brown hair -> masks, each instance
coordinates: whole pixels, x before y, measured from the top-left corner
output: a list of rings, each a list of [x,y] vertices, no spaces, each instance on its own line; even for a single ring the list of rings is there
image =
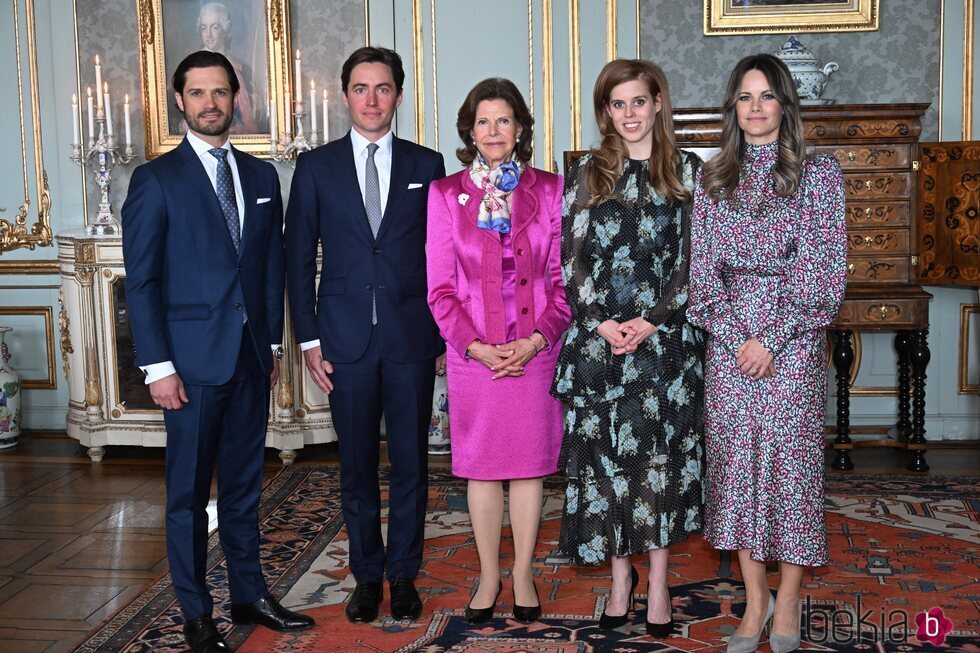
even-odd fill
[[[779,146],[778,159],[772,170],[776,194],[783,196],[791,196],[798,186],[805,153],[804,133],[798,95],[791,75],[786,65],[775,56],[768,54],[756,54],[744,58],[736,65],[729,78],[723,107],[721,147],[720,152],[703,166],[702,183],[707,195],[716,201],[730,196],[739,183],[744,142],[744,134],[738,123],[736,107],[742,80],[748,71],[757,70],[765,76],[770,90],[782,107],[778,138]]]
[[[505,78],[488,78],[476,84],[467,95],[458,111],[456,127],[463,146],[456,150],[457,158],[465,165],[470,165],[479,153],[470,135],[475,123],[477,108],[482,101],[491,100],[502,100],[508,103],[520,128],[520,138],[514,150],[517,158],[525,164],[530,162],[533,149],[533,119],[522,95],[514,83]]]
[[[611,93],[616,86],[630,81],[639,80],[645,82],[653,99],[660,95],[661,108],[654,120],[653,129],[654,142],[649,161],[649,180],[652,187],[665,196],[676,201],[687,202],[691,194],[685,189],[679,171],[681,159],[675,144],[672,110],[666,77],[662,69],[651,61],[618,59],[605,64],[595,83],[593,94],[595,117],[601,137],[600,145],[590,151],[592,159],[585,172],[586,182],[590,195],[584,206],[591,207],[615,196],[616,185],[629,153],[607,110]]]
[[[343,64],[341,74],[341,81],[342,91],[346,96],[353,68],[363,63],[380,63],[386,65],[391,71],[397,95],[402,94],[405,75],[401,58],[395,51],[383,47],[365,46],[354,51]]]

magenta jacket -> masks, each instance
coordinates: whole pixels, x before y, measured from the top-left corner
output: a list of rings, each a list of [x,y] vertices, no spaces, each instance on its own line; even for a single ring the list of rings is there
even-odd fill
[[[472,182],[466,168],[430,184],[427,224],[427,260],[428,302],[435,321],[448,345],[464,358],[467,346],[476,339],[488,344],[500,344],[506,341],[504,309],[501,291],[502,249],[498,232],[477,227],[478,208],[483,192]],[[561,275],[560,250],[563,182],[560,176],[528,166],[511,198],[512,221],[511,234],[516,270],[517,337],[527,337],[537,329],[555,350],[571,319]]]

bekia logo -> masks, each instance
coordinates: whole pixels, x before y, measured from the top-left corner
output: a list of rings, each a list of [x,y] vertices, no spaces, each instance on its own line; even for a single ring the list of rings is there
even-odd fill
[[[920,642],[928,642],[936,646],[943,646],[946,635],[953,630],[953,625],[952,621],[946,618],[943,611],[940,607],[935,607],[926,612],[919,613],[915,617],[915,621],[917,626],[916,637]]]

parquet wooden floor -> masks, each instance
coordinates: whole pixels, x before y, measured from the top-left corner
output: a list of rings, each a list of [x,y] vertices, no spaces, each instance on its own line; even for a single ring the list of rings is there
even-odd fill
[[[110,447],[103,463],[92,464],[77,443],[61,433],[27,433],[15,449],[0,452],[0,651],[7,653],[64,652],[165,570],[163,449]],[[980,442],[939,445],[927,454],[932,473],[940,475],[975,475],[980,468]],[[908,453],[889,449],[857,450],[852,457],[861,473],[904,474]],[[301,450],[298,461],[337,462],[336,445],[320,445]],[[276,451],[267,451],[266,474],[272,476],[281,468]],[[446,457],[432,457],[431,466],[449,465]],[[208,512],[214,519],[213,503]]]

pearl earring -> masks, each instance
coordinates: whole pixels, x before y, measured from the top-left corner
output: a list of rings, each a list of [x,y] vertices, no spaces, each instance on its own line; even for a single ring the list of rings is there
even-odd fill
[[[516,142],[518,143],[520,142],[520,138],[519,134],[516,138]]]

